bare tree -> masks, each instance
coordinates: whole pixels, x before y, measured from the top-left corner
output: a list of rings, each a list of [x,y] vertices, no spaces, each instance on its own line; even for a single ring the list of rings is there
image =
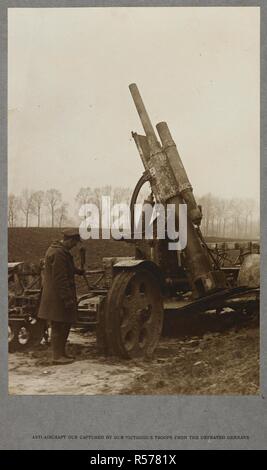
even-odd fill
[[[51,226],[54,227],[55,212],[58,206],[62,199],[62,195],[61,194],[58,190],[53,188],[46,191],[46,203],[49,208],[51,212]]]
[[[9,227],[14,227],[15,224],[17,219],[18,213],[20,209],[20,207],[19,198],[12,193],[8,195],[8,223]]]
[[[213,197],[211,193],[206,194],[202,196],[203,197],[198,198],[198,203],[199,202],[202,208],[203,218],[202,226],[203,228],[203,233],[207,236],[211,234],[212,232],[213,227],[214,223],[214,210]]]
[[[92,189],[89,187],[81,187],[75,198],[76,202],[80,204],[80,205],[88,203],[91,201],[93,192],[92,193]]]
[[[231,213],[229,201],[228,199],[220,199],[219,208],[221,220],[220,231],[219,235],[224,238],[226,235],[229,219],[231,215]]]
[[[254,199],[248,198],[250,199],[246,199],[243,201],[244,207],[244,214],[245,222],[244,233],[245,237],[254,235],[253,234],[253,217],[255,220],[255,216],[257,216],[257,209],[256,202]]]
[[[103,187],[95,188],[94,188],[92,196],[92,202],[99,208],[97,209],[101,209],[102,200],[102,196],[111,196],[111,186],[101,186]]]
[[[19,206],[25,217],[25,226],[28,227],[29,225],[29,217],[33,212],[33,197],[32,199],[33,194],[32,191],[27,190],[29,189],[24,189],[21,194],[21,196],[19,199]]]
[[[69,203],[63,202],[60,207],[56,209],[55,214],[57,218],[57,222],[60,229],[67,221],[68,219],[68,204]]]
[[[43,205],[45,197],[45,193],[42,191],[37,191],[32,194],[33,208],[33,212],[36,216],[37,214],[37,226],[40,227],[41,217],[41,209]]]
[[[131,188],[123,187],[115,187],[113,191],[113,203],[115,204],[120,203],[124,203],[129,204],[131,199],[132,191],[132,189]]]
[[[89,187],[81,187],[75,198],[75,201],[78,203],[79,207],[79,208],[84,205],[89,203],[92,202],[93,196],[93,192],[91,188]],[[86,212],[84,215],[84,218],[86,218]]]
[[[241,236],[242,238],[242,232],[243,218],[244,208],[242,199],[237,198],[233,198],[230,200],[231,224],[231,236],[236,238]]]

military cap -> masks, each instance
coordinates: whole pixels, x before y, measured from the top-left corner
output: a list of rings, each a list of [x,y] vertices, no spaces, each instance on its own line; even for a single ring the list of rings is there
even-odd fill
[[[65,239],[72,238],[79,239],[80,242],[81,240],[80,233],[78,228],[74,228],[72,229],[65,229],[62,231],[64,238]]]

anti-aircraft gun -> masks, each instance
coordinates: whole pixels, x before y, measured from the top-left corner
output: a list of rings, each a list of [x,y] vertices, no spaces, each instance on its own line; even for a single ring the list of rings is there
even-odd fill
[[[129,88],[143,127],[145,135],[132,134],[145,170],[133,192],[131,200],[131,240],[125,240],[135,245],[135,257],[103,258],[102,281],[101,286],[94,285],[89,300],[96,313],[96,329],[98,346],[103,353],[130,358],[141,356],[151,356],[157,345],[162,331],[164,315],[171,310],[175,315],[206,312],[212,310],[219,312],[229,309],[234,312],[249,313],[258,309],[259,303],[259,247],[257,243],[234,244],[235,261],[225,263],[227,248],[226,243],[216,243],[215,247],[205,242],[200,229],[202,211],[195,201],[193,190],[167,124],[163,122],[158,123],[156,127],[160,141],[157,137],[146,110],[136,84],[131,84]],[[169,237],[146,239],[143,235],[135,237],[135,207],[138,196],[143,186],[146,182],[150,183],[153,199],[164,206],[173,205],[175,212],[175,223],[179,225],[180,204],[187,204],[186,226],[187,230],[187,243],[183,250],[175,252],[168,249]],[[85,296],[84,307],[86,312],[88,301]]]
[[[130,89],[131,93],[145,132],[145,136],[133,132],[133,136],[146,171],[140,186],[143,180],[150,180],[151,187],[157,201],[166,204],[173,204],[175,207],[175,218],[179,224],[179,205],[186,204],[188,209],[187,226],[187,243],[185,248],[183,257],[186,268],[188,281],[189,281],[195,298],[202,297],[210,293],[227,287],[227,280],[224,272],[218,269],[214,269],[210,258],[205,250],[200,232],[199,226],[202,218],[201,210],[197,205],[193,193],[192,187],[190,183],[178,152],[166,122],[161,122],[156,125],[161,142],[161,144],[157,139],[156,135],[144,105],[136,84],[131,84]],[[132,199],[132,207],[135,202]]]

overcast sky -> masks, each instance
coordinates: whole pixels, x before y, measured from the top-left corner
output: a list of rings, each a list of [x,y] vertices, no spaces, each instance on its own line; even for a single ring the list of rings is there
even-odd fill
[[[259,197],[259,8],[246,7],[236,8],[193,8],[83,8],[9,9],[9,71],[8,88],[9,128],[9,191],[17,193],[24,188],[38,189],[59,188],[66,200],[71,202],[81,186],[100,186],[108,184],[133,187],[144,170],[130,132],[142,130],[128,87],[131,82],[137,82],[153,124],[166,119],[172,132],[189,177],[197,194],[202,195],[209,192],[226,197]]]

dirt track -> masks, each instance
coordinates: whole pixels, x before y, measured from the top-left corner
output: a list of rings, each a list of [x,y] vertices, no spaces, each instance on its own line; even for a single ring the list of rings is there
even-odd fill
[[[87,333],[82,335],[76,332],[71,332],[69,350],[76,355],[76,362],[66,366],[52,366],[50,348],[44,345],[37,351],[10,354],[9,365],[9,394],[35,394],[85,395],[106,394],[150,394],[259,394],[259,332],[257,326],[242,328],[237,331],[232,329],[223,333],[214,332],[197,337],[183,338],[162,338],[153,360],[147,361],[139,360],[123,361],[115,358],[111,360],[97,355],[94,336]]]

